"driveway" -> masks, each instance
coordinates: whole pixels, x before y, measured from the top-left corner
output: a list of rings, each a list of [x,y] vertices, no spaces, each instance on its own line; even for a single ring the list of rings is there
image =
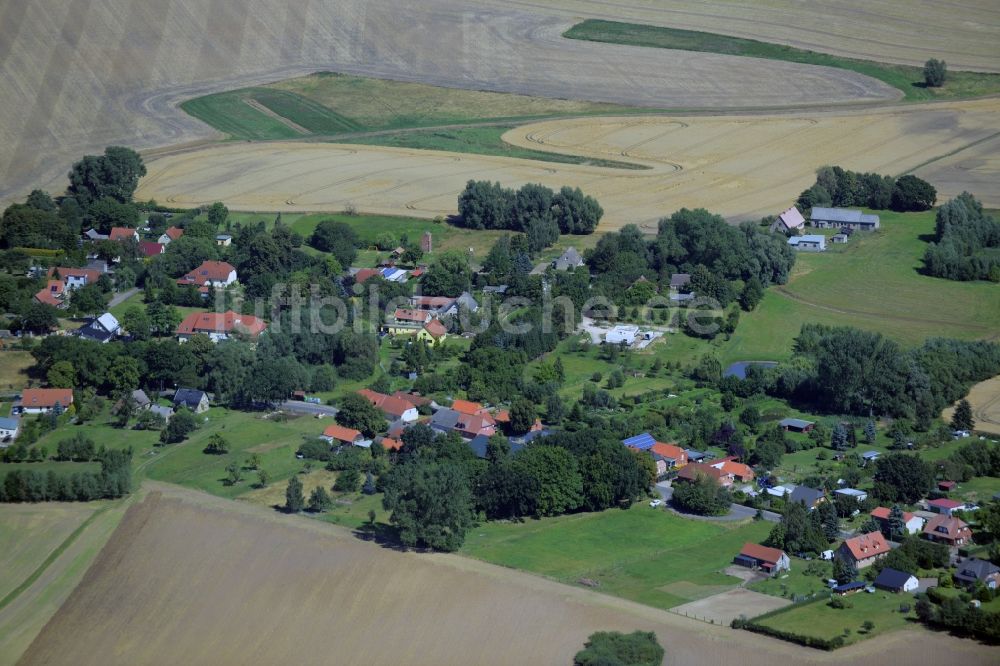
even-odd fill
[[[126,291],[115,294],[109,302],[107,309],[110,309],[115,307],[121,303],[135,295],[140,290],[137,288],[133,288]]]
[[[287,412],[310,415],[334,416],[338,413],[338,409],[331,406],[300,401],[287,400],[278,405],[279,409]]]
[[[655,487],[657,491],[664,500],[667,509],[679,515],[690,518],[713,521],[737,521],[755,517],[757,513],[756,509],[735,503],[731,504],[729,513],[722,516],[701,516],[680,512],[672,507],[671,502],[673,491],[670,481],[657,482]],[[772,522],[780,522],[781,514],[769,511],[762,511],[763,519]]]

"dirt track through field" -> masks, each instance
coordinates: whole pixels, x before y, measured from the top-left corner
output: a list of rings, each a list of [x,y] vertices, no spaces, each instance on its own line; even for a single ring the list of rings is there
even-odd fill
[[[899,107],[863,112],[796,113],[768,116],[724,116],[584,118],[538,122],[508,131],[503,138],[515,146],[594,158],[624,160],[648,166],[647,170],[624,170],[487,156],[355,145],[284,142],[212,146],[151,160],[137,195],[182,207],[221,201],[241,210],[336,211],[352,204],[367,212],[432,217],[456,212],[456,197],[468,179],[496,180],[510,187],[536,181],[554,188],[564,185],[577,186],[598,198],[606,212],[603,230],[634,222],[652,231],[656,220],[682,207],[703,207],[736,219],[753,219],[783,211],[812,181],[816,167],[835,163],[854,170],[898,174],[923,164],[916,172],[934,181],[939,169],[951,169],[970,144],[973,156],[991,143],[982,140],[1000,131],[1000,99],[984,101]],[[988,160],[980,166],[975,183],[956,182],[938,189],[941,202],[969,188],[988,206],[1000,206],[1000,162]],[[951,155],[939,165],[935,158]]]
[[[588,2],[510,3],[505,0],[424,0],[416,4],[390,0],[317,0],[291,3],[280,0],[72,0],[0,0],[0,94],[5,112],[0,115],[0,201],[23,196],[36,186],[62,189],[71,162],[112,143],[148,148],[215,137],[214,131],[175,108],[180,101],[199,95],[323,69],[456,87],[667,108],[733,108],[843,105],[896,99],[899,91],[853,72],[705,53],[679,52],[562,39],[561,33],[582,15],[632,19],[710,21],[718,31],[768,30],[774,40],[806,41],[833,49],[865,45],[878,52],[890,31],[895,44],[909,43],[910,58],[920,43],[921,58],[942,54],[953,66],[995,59],[996,13],[978,5],[960,12],[971,28],[937,4],[925,2],[907,11],[882,11],[883,40],[871,33],[872,12],[859,10],[860,1],[846,3],[843,16],[812,1],[801,8],[787,0],[777,9],[746,0],[729,8],[684,2],[669,11],[645,2],[600,5]],[[786,14],[776,27],[775,11]]]
[[[154,483],[158,491],[132,509],[75,592],[31,646],[20,663],[136,664],[201,663],[225,664],[254,663],[475,664],[567,664],[590,632],[600,629],[652,629],[667,648],[667,664],[739,663],[747,666],[808,663],[882,664],[887,648],[901,664],[949,658],[970,666],[989,663],[990,651],[971,642],[917,630],[898,632],[832,655],[680,617],[670,613],[457,556],[401,553],[355,539],[342,528]]]
[[[966,397],[969,401],[972,407],[976,430],[1000,436],[1000,375],[979,383],[973,386]],[[954,407],[949,407],[943,411],[942,418],[946,421],[950,421],[954,412]]]

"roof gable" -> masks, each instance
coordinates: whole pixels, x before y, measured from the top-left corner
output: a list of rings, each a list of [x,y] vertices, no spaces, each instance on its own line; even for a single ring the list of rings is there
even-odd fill
[[[842,547],[845,547],[856,560],[862,560],[873,557],[880,554],[888,553],[890,549],[883,535],[879,532],[873,532],[856,536],[843,542]]]

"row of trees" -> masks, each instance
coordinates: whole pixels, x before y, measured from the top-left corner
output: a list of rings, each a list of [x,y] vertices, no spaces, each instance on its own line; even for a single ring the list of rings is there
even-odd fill
[[[98,457],[101,467],[100,471],[85,471],[70,473],[51,471],[45,472],[28,469],[8,471],[0,483],[0,502],[82,501],[117,498],[131,493],[132,475],[131,469],[132,449],[103,451]]]
[[[529,244],[536,251],[554,243],[561,234],[592,234],[603,215],[603,210],[595,198],[585,195],[579,188],[564,187],[557,193],[539,184],[526,184],[516,191],[502,186],[499,182],[479,181],[470,180],[458,199],[459,224],[472,229],[504,229],[526,233]]]
[[[1000,283],[1000,222],[985,212],[980,202],[967,192],[941,206],[937,211],[934,241],[928,247],[923,258],[927,274],[953,280],[988,280]]]
[[[853,172],[837,166],[823,166],[817,172],[816,183],[800,194],[797,203],[800,208],[807,209],[817,206],[833,206],[838,207],[861,206],[877,210],[890,210],[902,212],[928,210],[934,205],[937,195],[936,189],[924,180],[912,175],[905,175],[898,178],[874,173]]]

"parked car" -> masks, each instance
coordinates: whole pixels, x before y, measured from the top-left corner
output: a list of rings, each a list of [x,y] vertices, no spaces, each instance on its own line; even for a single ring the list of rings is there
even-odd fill
[[[650,502],[650,507],[655,508],[659,507],[663,504],[663,500],[659,499],[655,499]]]

